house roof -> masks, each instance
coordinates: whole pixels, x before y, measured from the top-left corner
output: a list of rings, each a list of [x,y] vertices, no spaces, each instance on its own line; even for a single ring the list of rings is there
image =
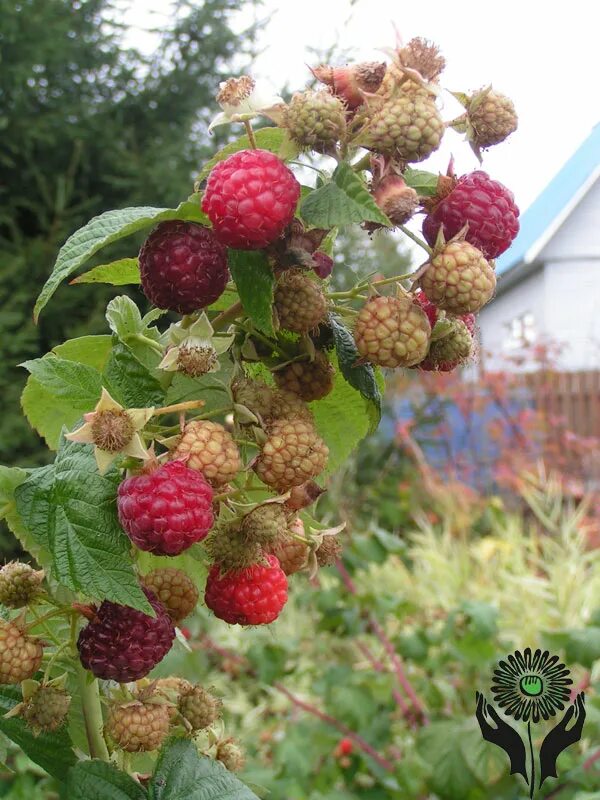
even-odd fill
[[[496,260],[496,273],[502,275],[516,267],[534,262],[539,253],[591,187],[600,174],[600,122],[593,129],[588,137],[575,152],[520,218],[520,230],[510,249]]]

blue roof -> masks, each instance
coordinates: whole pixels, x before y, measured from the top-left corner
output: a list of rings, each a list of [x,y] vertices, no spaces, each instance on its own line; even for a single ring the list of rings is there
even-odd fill
[[[525,261],[526,254],[536,244],[573,198],[600,164],[600,123],[593,128],[591,133],[524,213],[520,219],[520,230],[510,249],[496,260],[496,272],[500,274]]]

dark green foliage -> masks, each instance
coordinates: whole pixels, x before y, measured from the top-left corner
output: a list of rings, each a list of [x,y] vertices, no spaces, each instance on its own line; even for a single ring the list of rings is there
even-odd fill
[[[213,0],[179,4],[171,29],[162,33],[159,47],[149,60],[122,45],[120,24],[106,0],[24,0],[18,3],[0,0],[0,128],[2,140],[0,163],[0,391],[4,411],[0,423],[0,463],[32,465],[48,460],[48,453],[20,413],[19,398],[28,374],[16,364],[44,353],[63,340],[84,333],[107,332],[102,310],[115,289],[93,286],[62,287],[35,327],[31,318],[34,302],[52,267],[59,247],[76,228],[107,208],[141,205],[174,205],[191,192],[195,170],[215,147],[205,136],[206,124],[197,125],[198,120],[207,120],[218,83],[230,74],[232,55],[244,52],[253,38],[246,33],[238,37],[228,28],[231,15],[240,5],[239,0]],[[104,253],[105,259],[135,253],[136,242],[126,250],[118,243]]]

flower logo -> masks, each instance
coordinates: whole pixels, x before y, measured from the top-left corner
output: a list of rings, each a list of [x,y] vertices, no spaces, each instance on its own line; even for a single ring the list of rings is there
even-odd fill
[[[570,745],[580,740],[585,719],[585,696],[582,691],[572,701],[570,688],[572,684],[569,671],[556,655],[537,649],[532,653],[531,648],[525,648],[523,652],[517,650],[499,662],[493,674],[491,689],[496,702],[506,717],[511,717],[517,722],[527,723],[525,741],[518,729],[512,726],[480,692],[476,693],[477,706],[475,715],[484,739],[503,749],[510,758],[510,774],[520,774],[529,786],[529,799],[533,800],[536,788],[540,788],[547,777],[557,777],[557,757]],[[546,734],[539,752],[539,775],[538,779],[531,725],[555,716],[558,711],[563,711],[567,705],[567,710],[560,721]]]
[[[516,720],[539,722],[541,718],[547,720],[555,715],[558,710],[562,711],[569,702],[571,680],[569,671],[556,655],[550,656],[549,652],[538,649],[532,654],[531,648],[526,648],[522,653],[517,650],[499,663],[495,671],[491,691],[497,703],[507,715],[512,716]]]

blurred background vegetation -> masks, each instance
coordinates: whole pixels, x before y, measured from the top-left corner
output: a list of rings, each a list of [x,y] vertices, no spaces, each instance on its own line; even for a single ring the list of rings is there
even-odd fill
[[[507,763],[482,741],[473,715],[475,690],[488,691],[492,666],[515,647],[542,646],[560,652],[572,669],[575,685],[588,692],[588,718],[582,742],[560,758],[560,779],[549,782],[540,795],[568,800],[600,800],[599,741],[600,574],[598,512],[582,488],[581,475],[567,469],[597,445],[566,434],[559,442],[560,463],[540,443],[541,419],[507,407],[491,464],[494,488],[472,485],[481,463],[458,464],[440,419],[440,407],[450,402],[467,417],[498,399],[505,377],[478,383],[412,373],[393,384],[384,425],[330,482],[316,512],[326,521],[346,520],[344,559],[313,577],[295,576],[286,614],[267,630],[229,628],[200,609],[189,623],[189,651],[178,645],[156,674],[176,673],[216,688],[224,700],[226,732],[239,738],[249,754],[243,777],[260,795],[278,800],[510,799],[524,797],[524,787],[508,774]],[[107,0],[0,0],[0,391],[4,402],[0,426],[0,463],[26,466],[43,462],[49,455],[20,413],[19,399],[26,375],[16,364],[44,353],[68,337],[105,331],[103,312],[110,295],[124,291],[94,286],[62,287],[36,328],[31,320],[33,302],[65,238],[90,217],[108,208],[131,205],[173,205],[190,193],[196,167],[219,142],[204,135],[219,81],[244,69],[255,47],[257,27],[240,31],[231,23],[243,0],[181,1],[155,52],[147,57],[123,45],[123,23]],[[353,233],[339,240],[335,281],[340,291],[355,281],[352,272],[394,274],[411,258],[394,237]],[[0,737],[0,761],[13,771],[0,771],[0,797],[28,800],[58,797],[51,781]],[[17,552],[7,532],[0,539],[3,560]],[[432,459],[432,442],[446,453],[446,460]],[[181,563],[202,582],[201,567]],[[545,461],[560,469],[550,476],[539,465]],[[410,423],[399,407],[409,402]]]

